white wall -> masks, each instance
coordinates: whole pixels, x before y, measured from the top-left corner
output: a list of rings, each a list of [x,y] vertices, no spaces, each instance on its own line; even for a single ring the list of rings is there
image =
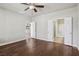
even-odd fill
[[[56,18],[63,18],[69,16],[73,17],[73,42],[74,46],[78,46],[77,45],[78,31],[78,22],[77,9],[77,5],[76,7],[72,7],[72,8],[65,9],[58,11],[45,14],[41,15],[40,15],[33,17],[33,22],[34,20],[37,24],[37,31],[36,29],[37,33],[37,38],[44,39],[44,40],[48,40],[49,42],[48,37],[48,20],[56,20]]]
[[[78,5],[78,49],[79,47],[79,3]]]
[[[14,12],[11,11],[6,9],[0,8],[0,43],[4,43],[18,40],[23,39],[26,33],[24,32],[26,32],[25,29],[26,29],[25,24],[30,22],[30,17],[26,15],[27,16],[22,15],[18,13]]]

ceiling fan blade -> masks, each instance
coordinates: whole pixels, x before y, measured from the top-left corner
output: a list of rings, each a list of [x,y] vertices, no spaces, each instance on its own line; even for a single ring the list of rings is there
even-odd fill
[[[29,5],[29,3],[28,3],[22,3],[20,4]]]
[[[37,12],[37,11],[34,7],[34,11]]]
[[[42,8],[44,8],[44,5],[35,5],[35,7]]]
[[[24,11],[28,10],[29,8],[28,6]]]

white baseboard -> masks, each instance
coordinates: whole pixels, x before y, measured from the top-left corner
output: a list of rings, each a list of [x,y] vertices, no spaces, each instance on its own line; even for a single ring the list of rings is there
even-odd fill
[[[45,41],[53,42],[53,40],[47,40],[43,38],[37,38],[37,39]]]
[[[23,38],[18,40],[8,42],[2,43],[0,45],[1,46],[13,43],[24,40],[26,39]]]

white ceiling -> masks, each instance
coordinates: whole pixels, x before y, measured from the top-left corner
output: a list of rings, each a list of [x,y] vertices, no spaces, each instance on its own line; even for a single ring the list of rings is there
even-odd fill
[[[40,8],[36,9],[39,11],[36,13],[32,10],[29,10],[25,11],[23,10],[29,6],[18,3],[0,3],[0,7],[5,8],[12,11],[22,14],[26,15],[26,14],[30,16],[33,16],[34,15],[47,13],[52,11],[52,12],[66,8],[72,7],[78,5],[75,3],[37,3],[35,4],[40,4],[46,6],[44,8]]]

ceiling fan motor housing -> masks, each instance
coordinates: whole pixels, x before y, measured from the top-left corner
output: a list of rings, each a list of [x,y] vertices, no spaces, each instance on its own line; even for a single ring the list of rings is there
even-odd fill
[[[32,5],[28,7],[31,9],[34,9],[36,7]]]

